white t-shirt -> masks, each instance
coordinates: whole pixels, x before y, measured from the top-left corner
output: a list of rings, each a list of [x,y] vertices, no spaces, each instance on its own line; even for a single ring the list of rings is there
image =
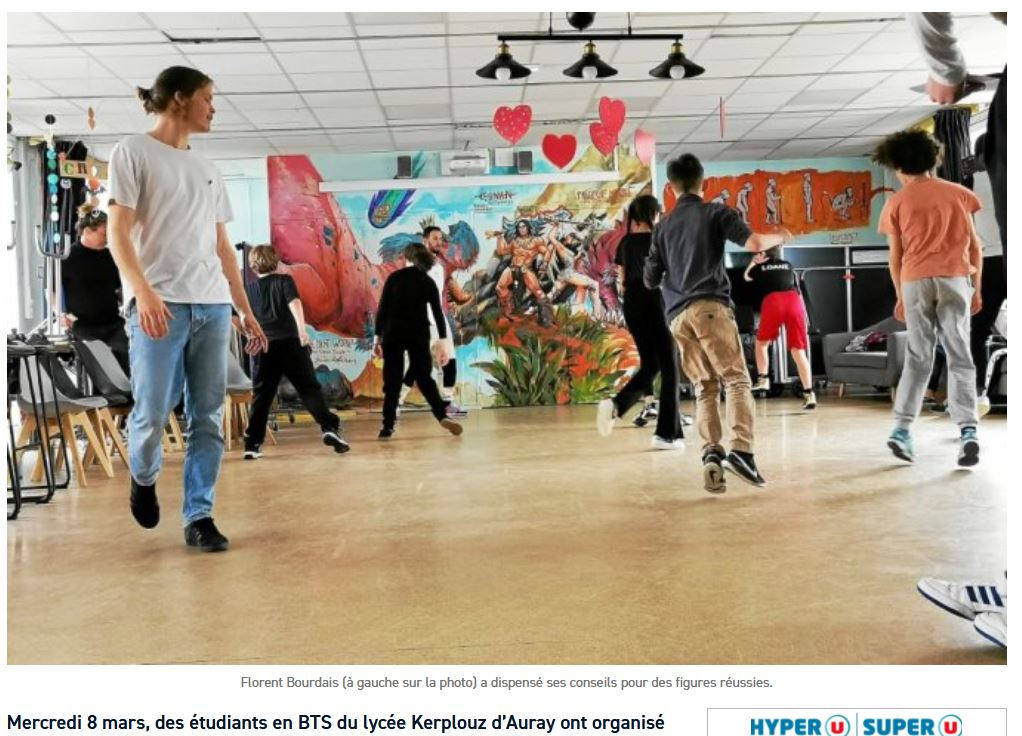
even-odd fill
[[[109,182],[111,201],[134,210],[137,219],[130,235],[146,279],[165,302],[200,304],[231,303],[230,289],[217,253],[217,224],[231,221],[233,215],[222,177],[214,165],[191,150],[179,149],[161,142],[146,133],[125,137],[113,150],[109,164]],[[124,282],[124,303],[129,304],[133,296],[129,282]]]

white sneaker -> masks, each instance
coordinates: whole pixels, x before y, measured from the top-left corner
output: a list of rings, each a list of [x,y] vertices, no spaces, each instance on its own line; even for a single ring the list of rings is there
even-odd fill
[[[613,430],[616,413],[614,403],[612,399],[605,399],[600,401],[597,407],[596,420],[597,430],[600,435],[605,437],[610,436]]]
[[[765,393],[769,391],[771,383],[769,376],[760,376],[753,385],[751,390],[754,392],[760,392]]]
[[[817,404],[816,396],[814,391],[809,391],[804,394],[804,398],[803,407],[804,410],[812,410],[816,408]]]
[[[927,577],[919,580],[916,589],[926,598],[936,605],[953,614],[972,621],[981,613],[1006,613],[1006,594],[1002,595],[994,585],[961,584]]]
[[[651,442],[651,448],[655,450],[685,450],[685,445],[684,440],[680,438],[669,440],[662,438],[657,435],[653,435]]]
[[[1006,622],[1006,612],[987,612],[978,614],[974,621],[974,627],[977,632],[992,642],[1006,649],[1007,645]]]
[[[991,410],[991,403],[989,397],[984,393],[977,397],[977,413],[980,418],[988,414]]]

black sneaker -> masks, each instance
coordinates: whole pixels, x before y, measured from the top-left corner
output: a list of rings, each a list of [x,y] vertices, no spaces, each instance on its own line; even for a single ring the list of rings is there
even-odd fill
[[[139,525],[148,530],[158,525],[160,517],[159,507],[155,484],[146,486],[138,483],[132,477],[130,496],[130,506],[132,514]]]
[[[724,493],[727,489],[725,476],[722,465],[724,456],[722,451],[712,450],[708,450],[703,456],[703,466],[704,488],[707,491],[713,493]]]
[[[245,460],[253,460],[261,458],[263,454],[261,451],[261,446],[247,441],[245,443],[243,458]]]
[[[746,482],[756,486],[764,486],[766,482],[759,472],[756,466],[753,454],[732,450],[722,462],[723,468],[733,473]]]
[[[205,517],[192,522],[185,527],[184,534],[186,545],[193,547],[197,547],[204,552],[217,552],[226,551],[229,546],[229,540],[218,531],[211,517]]]
[[[333,448],[336,453],[341,454],[348,452],[350,448],[349,444],[344,440],[340,433],[340,429],[327,431],[323,433],[322,438],[324,444]]]
[[[378,440],[388,440],[394,435],[395,431],[394,427],[389,427],[385,425],[381,427],[378,436]]]

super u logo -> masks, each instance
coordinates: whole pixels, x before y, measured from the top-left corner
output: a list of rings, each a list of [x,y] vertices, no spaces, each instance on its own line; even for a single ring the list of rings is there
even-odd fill
[[[961,736],[963,730],[962,726],[962,722],[960,718],[954,715],[948,715],[939,720],[938,731],[939,736]]]

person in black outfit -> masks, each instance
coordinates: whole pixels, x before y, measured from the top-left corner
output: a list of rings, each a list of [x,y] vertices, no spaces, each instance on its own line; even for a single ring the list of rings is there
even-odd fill
[[[268,415],[282,377],[286,376],[294,387],[302,402],[321,428],[323,443],[338,453],[346,453],[350,448],[342,435],[340,418],[329,409],[313,367],[309,342],[305,327],[302,305],[294,282],[290,275],[276,272],[280,261],[277,252],[269,245],[252,247],[248,260],[259,279],[246,287],[254,313],[268,340],[266,353],[254,356],[253,399],[249,425],[246,431],[244,459],[256,459],[262,456],[261,447],[265,437]]]
[[[76,340],[100,340],[109,346],[126,375],[130,373],[129,348],[124,319],[120,316],[121,283],[118,270],[107,245],[107,214],[87,204],[79,208],[79,216],[76,226],[78,237],[61,266],[61,279],[64,292],[66,319],[70,323],[69,334]]]
[[[409,367],[422,394],[426,399],[434,416],[444,428],[456,436],[462,433],[463,427],[447,415],[446,406],[431,375],[430,333],[427,308],[431,310],[441,344],[437,350],[437,361],[442,367],[450,358],[443,342],[447,336],[447,323],[441,306],[439,290],[428,272],[434,265],[435,257],[423,244],[412,244],[405,249],[404,256],[410,265],[391,274],[385,282],[379,303],[375,323],[374,356],[383,359],[384,398],[382,427],[378,439],[389,439],[394,432],[404,369],[404,353],[408,353]]]
[[[640,195],[630,204],[627,215],[630,231],[618,246],[614,261],[621,269],[625,320],[640,356],[640,367],[614,398],[601,401],[597,414],[597,430],[605,436],[613,429],[613,420],[626,412],[649,391],[654,377],[660,372],[661,386],[656,431],[652,440],[653,449],[684,449],[683,435],[678,406],[679,374],[677,348],[668,327],[659,289],[648,289],[643,282],[643,267],[650,248],[652,230],[660,211],[660,204],[652,195]]]

